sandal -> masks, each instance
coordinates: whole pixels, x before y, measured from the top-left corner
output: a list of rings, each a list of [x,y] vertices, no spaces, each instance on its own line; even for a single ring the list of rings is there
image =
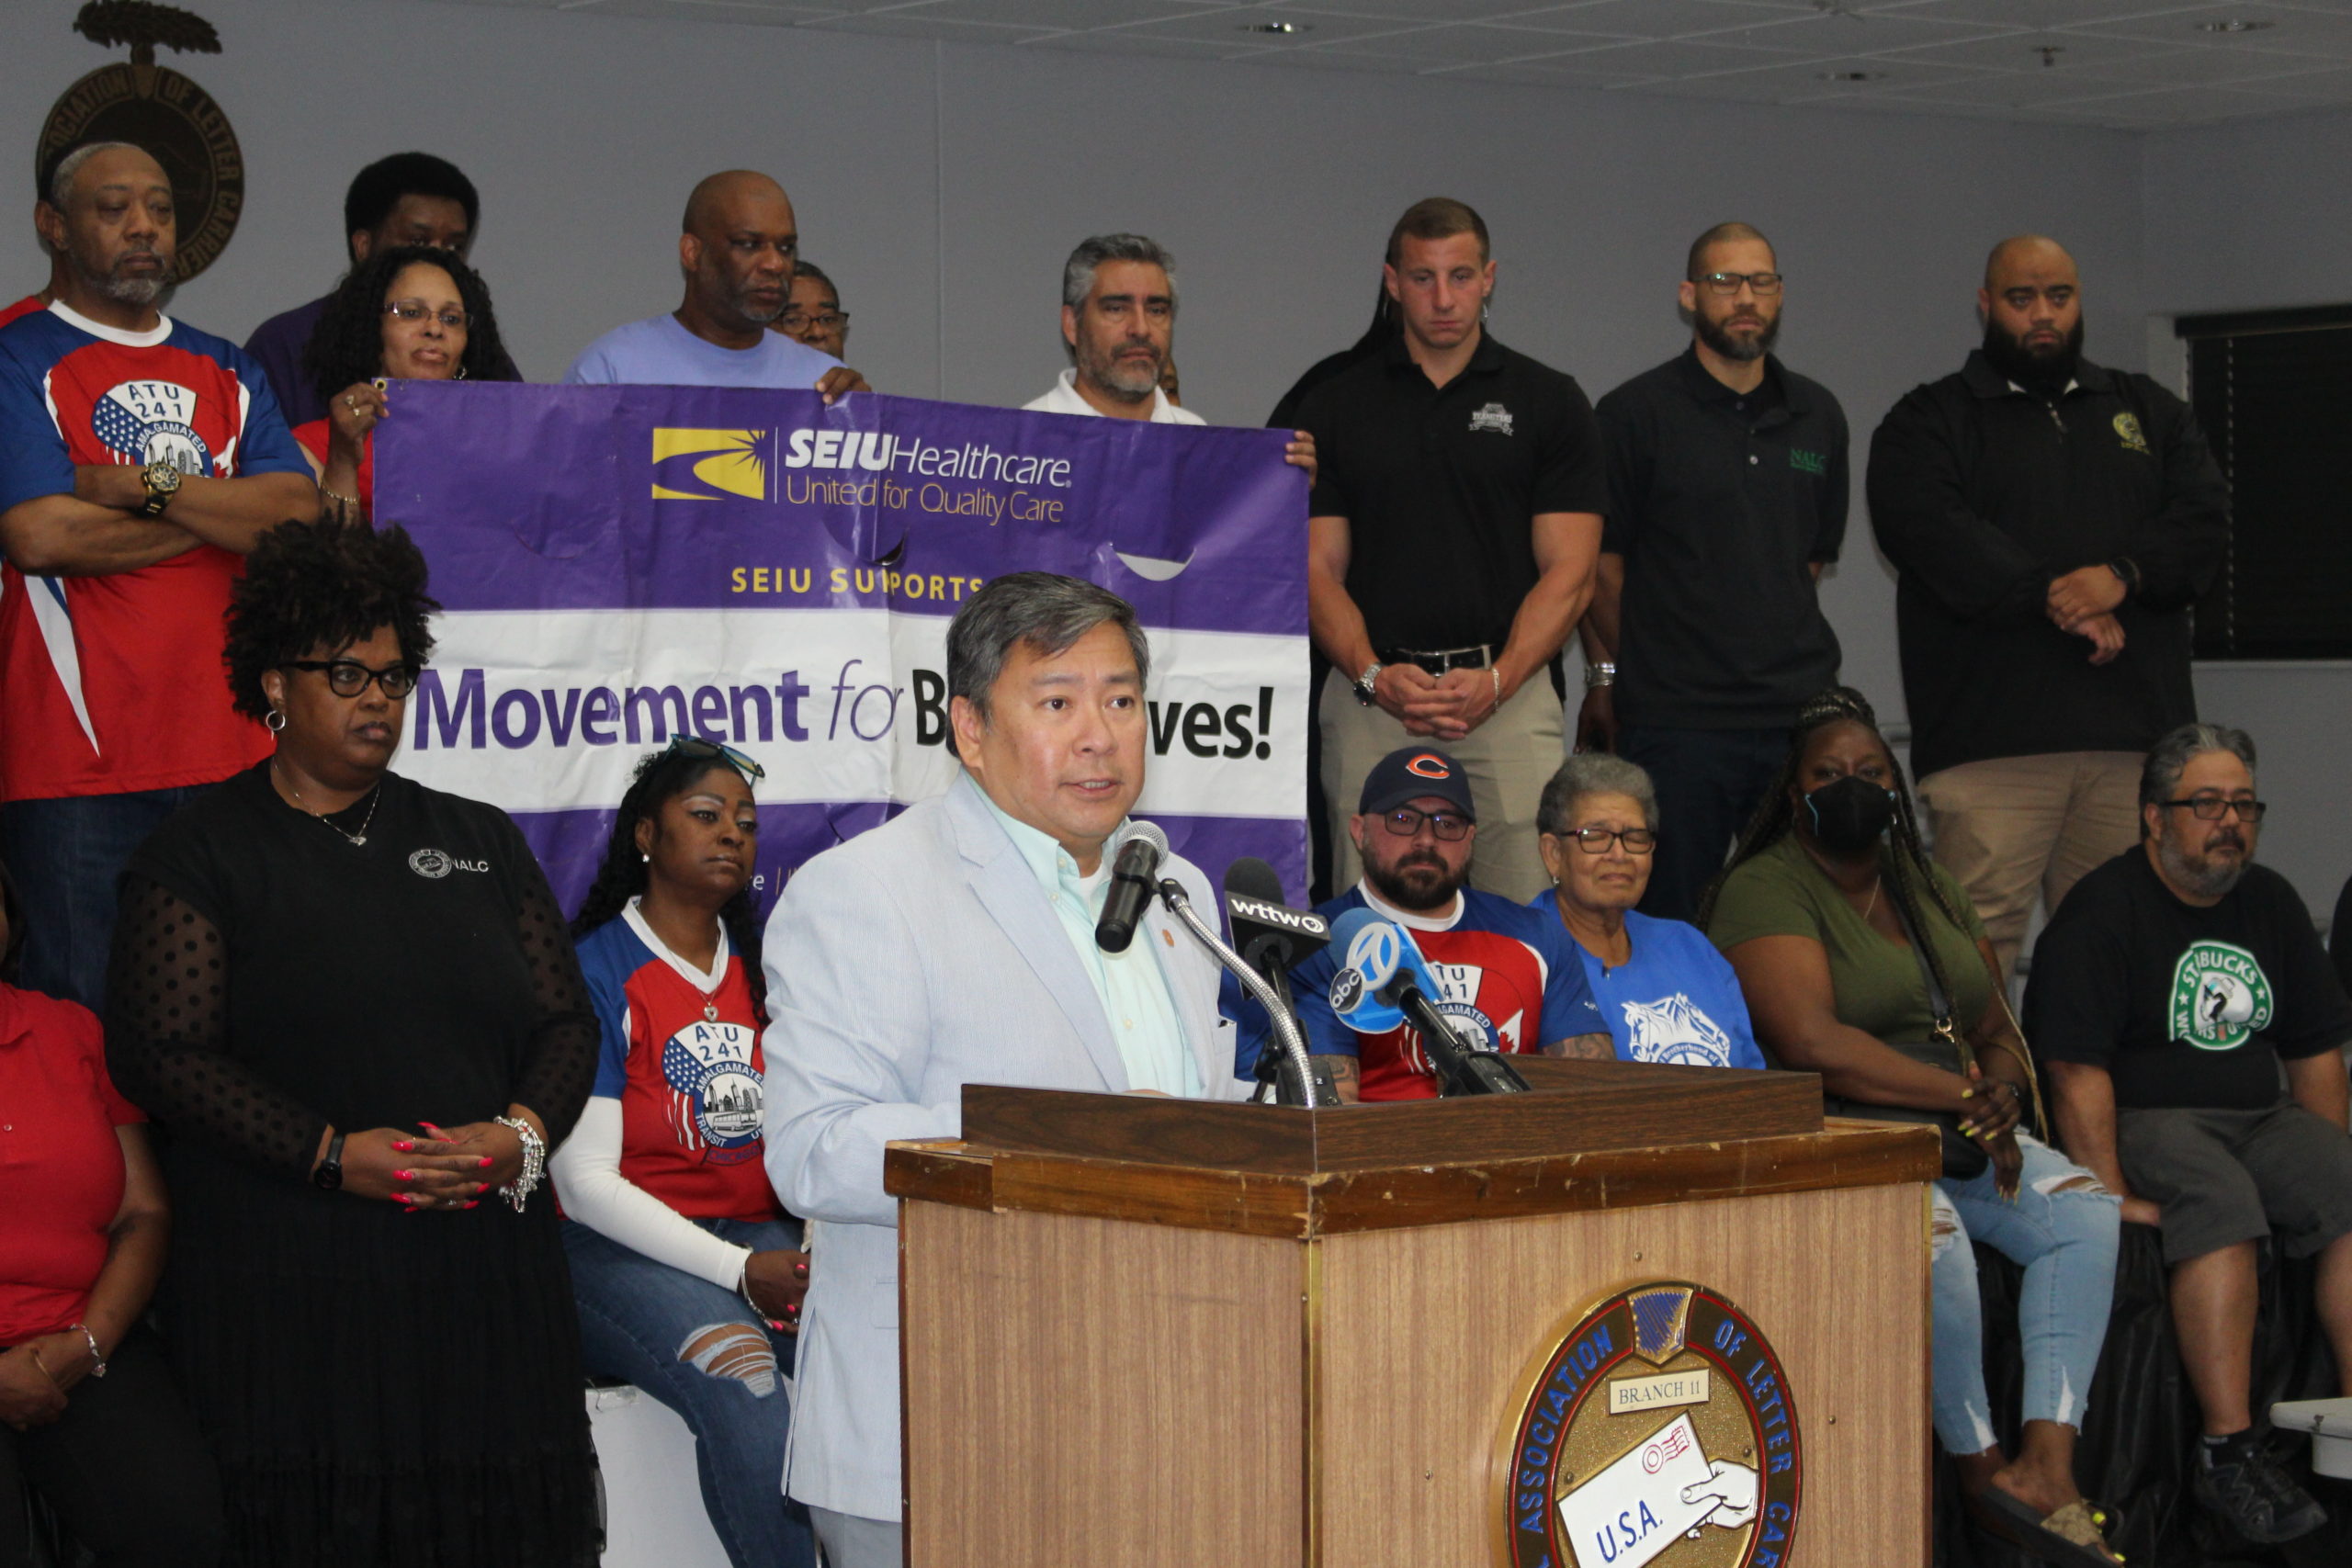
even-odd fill
[[[1987,1486],[1977,1501],[1993,1532],[2041,1561],[2074,1568],[2109,1568],[2124,1560],[2108,1546],[2101,1528],[2109,1517],[2086,1499],[2078,1499],[2045,1517],[2037,1516],[2030,1506],[1997,1486]]]

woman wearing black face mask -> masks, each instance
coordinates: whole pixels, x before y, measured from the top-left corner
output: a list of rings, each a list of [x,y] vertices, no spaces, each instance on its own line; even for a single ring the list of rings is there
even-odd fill
[[[1935,1187],[1932,1240],[1935,1425],[1979,1523],[2043,1561],[2088,1565],[2116,1562],[2099,1532],[2103,1517],[2082,1498],[2073,1474],[2074,1448],[2109,1318],[2117,1243],[2119,1204],[2091,1176],[2032,1137],[2022,1118],[2037,1099],[2025,1045],[2003,1001],[1996,956],[1960,886],[1922,852],[1907,790],[1865,698],[1837,687],[1801,710],[1785,771],[1702,907],[1700,921],[1736,971],[1759,1043],[1779,1066],[1817,1073],[1839,1113],[1939,1122],[1946,1131],[1945,1177]],[[1993,1430],[1983,1363],[1981,1311],[1971,1240],[1987,1243],[2027,1268],[2018,1314],[2025,1365],[2023,1438],[2015,1459],[2006,1458]]]

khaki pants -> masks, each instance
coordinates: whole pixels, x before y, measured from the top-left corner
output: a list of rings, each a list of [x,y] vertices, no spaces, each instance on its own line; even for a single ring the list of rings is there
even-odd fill
[[[1470,885],[1523,903],[1549,886],[1537,844],[1536,811],[1544,786],[1566,758],[1563,706],[1547,676],[1540,671],[1495,715],[1457,743],[1408,735],[1400,722],[1384,710],[1359,704],[1348,681],[1335,670],[1327,676],[1318,699],[1318,722],[1323,744],[1321,783],[1331,825],[1333,893],[1343,893],[1361,877],[1362,864],[1348,829],[1366,776],[1381,757],[1408,745],[1427,744],[1454,758],[1470,782],[1478,827]]]
[[[1934,857],[1963,885],[1994,946],[2005,977],[2012,972],[2037,898],[2052,912],[2083,874],[2135,844],[2139,836],[2138,789],[2143,760],[2138,753],[2088,751],[1987,760],[1942,770],[1919,782],[1918,792],[1932,830]]]

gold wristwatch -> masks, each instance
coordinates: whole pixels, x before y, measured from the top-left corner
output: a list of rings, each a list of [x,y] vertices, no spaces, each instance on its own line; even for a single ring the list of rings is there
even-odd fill
[[[146,500],[137,510],[136,515],[145,518],[159,517],[181,487],[182,479],[181,471],[170,461],[156,461],[144,465],[139,473],[146,492]]]

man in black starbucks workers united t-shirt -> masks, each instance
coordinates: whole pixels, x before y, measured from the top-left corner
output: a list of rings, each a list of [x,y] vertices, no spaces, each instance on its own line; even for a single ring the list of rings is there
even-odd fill
[[[2333,1348],[2343,1393],[2352,1396],[2352,1137],[2347,1137],[2347,1077],[2342,1049],[2352,1037],[2352,1011],[2300,897],[2280,874],[2253,863],[2264,807],[2254,794],[2254,743],[2242,730],[2192,723],[2172,731],[2149,753],[2141,780],[2142,843],[2085,875],[2065,900],[2037,945],[2027,1002],[2027,1031],[2053,1084],[2055,1121],[2066,1152],[2121,1196],[2124,1220],[2160,1226],[2181,1354],[2205,1422],[2193,1477],[2199,1500],[2251,1540],[2269,1544],[2307,1534],[2326,1517],[2319,1505],[2275,1467],[2256,1440],[2249,1384],[2257,1290],[2256,1244],[2267,1235],[2291,1258],[2318,1256],[2317,1314]]]

